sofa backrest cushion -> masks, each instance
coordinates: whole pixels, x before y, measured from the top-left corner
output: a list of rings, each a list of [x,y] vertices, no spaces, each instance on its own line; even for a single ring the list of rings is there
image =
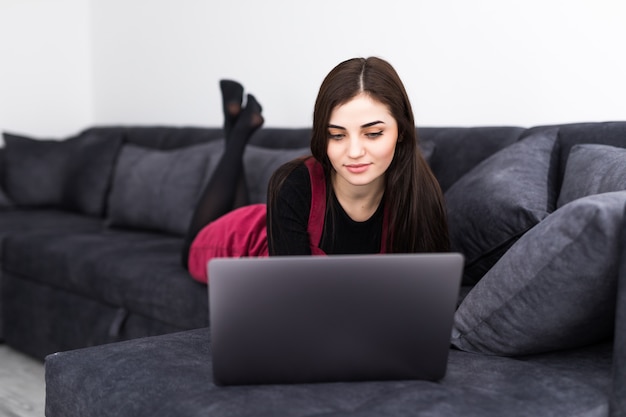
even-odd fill
[[[471,128],[453,127],[417,127],[418,141],[422,143],[434,142],[434,151],[429,159],[429,163],[444,192],[464,175],[481,162],[498,151],[518,141],[525,129],[520,127],[475,127]]]
[[[244,166],[249,197],[251,204],[258,203],[266,203],[267,199],[267,188],[272,174],[282,165],[287,162],[302,156],[310,155],[310,147],[306,147],[291,149],[270,149],[249,144],[244,153]]]
[[[623,228],[626,191],[593,195],[575,200],[556,210],[521,238],[517,242],[464,298],[456,313],[452,344],[463,350],[500,355],[523,355],[579,347],[605,340],[613,334],[618,270],[620,259],[620,235]]]
[[[114,132],[123,136],[126,143],[131,143],[139,146],[167,150],[223,139],[224,135],[222,128],[194,127],[152,126],[102,126],[89,128],[87,132],[103,133]],[[260,148],[279,149],[296,149],[309,147],[311,132],[311,128],[278,128],[264,127],[255,132],[249,140],[249,144]]]
[[[556,192],[550,179],[556,174],[553,161],[553,156],[558,129],[554,128],[549,130],[540,131],[490,156],[455,183],[445,194],[447,207],[451,249],[463,253],[467,259],[463,280],[465,284],[475,284],[520,237],[554,210],[556,203]]]
[[[505,126],[487,127],[416,127],[420,147],[444,191],[462,176],[487,157],[519,140],[525,129],[520,127]],[[90,128],[86,132],[105,133],[114,132],[123,136],[125,142],[156,149],[173,149],[211,141],[223,138],[223,130],[218,128],[178,127],[160,126],[108,126]],[[264,127],[255,132],[248,143],[260,149],[285,150],[302,150],[310,146],[311,128],[280,128]]]
[[[507,126],[485,127],[417,127],[418,144],[444,191],[462,176],[487,157],[519,140],[525,129],[521,127]],[[264,128],[258,130],[251,138],[249,144],[260,148],[281,149],[304,149],[310,146],[311,128]]]
[[[570,151],[558,200],[556,207],[560,207],[576,199],[590,195],[608,192],[626,190],[626,149],[607,145],[583,144],[573,146]]]
[[[94,127],[87,129],[84,133],[88,132],[100,135],[105,134],[114,134],[122,136],[124,143],[129,143],[143,147],[166,150],[172,149],[205,143],[215,140],[223,139],[224,135],[222,129],[216,128],[181,127],[159,126],[108,126],[104,127]]]
[[[4,156],[4,188],[10,198],[16,205],[26,207],[49,207],[62,208],[96,216],[103,215],[107,193],[110,185],[111,175],[122,141],[120,134],[112,132],[106,134],[82,133],[72,138],[61,140],[40,140],[4,132],[5,147]]]
[[[107,224],[111,227],[126,227],[153,230],[179,235],[185,235],[197,202],[219,162],[224,149],[224,140],[212,140],[206,143],[166,150],[142,147],[129,143],[123,146],[116,168],[109,203]],[[267,185],[272,174],[283,163],[309,153],[309,148],[291,149],[271,149],[248,145],[244,154],[245,175],[251,203],[262,203],[266,201]]]
[[[559,150],[559,156],[558,173],[556,186],[560,189],[564,178],[567,165],[567,161],[572,147],[578,144],[603,144],[617,147],[626,148],[626,122],[603,122],[599,123],[577,123],[562,125],[559,129],[559,136],[558,140]]]
[[[223,150],[223,141],[217,140],[180,148],[166,150],[143,147],[128,143],[123,146],[115,170],[112,187],[108,202],[107,225],[111,227],[125,227],[152,230],[182,235],[186,233],[194,208],[204,186],[216,167]]]
[[[257,130],[249,140],[249,144],[252,145],[263,148],[278,149],[294,149],[309,148],[311,137],[311,128],[277,128],[265,127]]]

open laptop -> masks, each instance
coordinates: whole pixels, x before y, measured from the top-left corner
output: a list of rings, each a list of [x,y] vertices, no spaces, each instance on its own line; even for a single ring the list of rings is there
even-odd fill
[[[210,281],[209,290],[211,346],[214,382],[219,385],[413,379],[438,380],[445,376],[454,314],[459,291],[464,260],[458,253],[436,254],[394,254],[213,259],[208,264]]]

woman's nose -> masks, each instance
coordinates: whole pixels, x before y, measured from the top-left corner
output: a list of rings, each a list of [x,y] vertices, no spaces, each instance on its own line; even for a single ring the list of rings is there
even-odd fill
[[[358,158],[364,155],[365,153],[365,149],[361,140],[357,138],[352,138],[349,143],[348,156],[351,158]]]

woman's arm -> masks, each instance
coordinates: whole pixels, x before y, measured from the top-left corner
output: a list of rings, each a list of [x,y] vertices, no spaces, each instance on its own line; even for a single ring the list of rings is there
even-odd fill
[[[311,200],[311,187],[309,174],[305,165],[301,163],[294,168],[288,165],[281,167],[272,178],[270,188],[275,187],[275,192],[270,192],[268,198],[268,210],[267,219],[269,256],[298,255],[311,255],[309,235],[307,231]],[[275,184],[281,177],[285,177],[284,182],[280,185]]]

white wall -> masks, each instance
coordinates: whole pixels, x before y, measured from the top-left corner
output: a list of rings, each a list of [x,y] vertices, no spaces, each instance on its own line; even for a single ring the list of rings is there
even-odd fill
[[[0,75],[0,129],[18,129],[52,134],[66,130],[78,130],[86,124],[153,124],[214,126],[222,124],[218,80],[227,76],[241,81],[262,102],[267,126],[309,127],[314,99],[323,76],[337,63],[349,57],[376,55],[387,59],[397,68],[409,92],[419,125],[529,125],[583,121],[626,120],[626,55],[622,52],[626,34],[626,3],[621,0],[415,0],[318,0],[310,3],[285,0],[55,0],[0,0],[0,34],[2,38],[29,23],[33,31],[24,31],[8,45],[2,40],[2,58],[29,55],[11,67],[8,82],[5,68]]]
[[[0,0],[0,130],[55,138],[73,133],[93,122],[93,108],[90,29],[88,1],[80,0]]]

